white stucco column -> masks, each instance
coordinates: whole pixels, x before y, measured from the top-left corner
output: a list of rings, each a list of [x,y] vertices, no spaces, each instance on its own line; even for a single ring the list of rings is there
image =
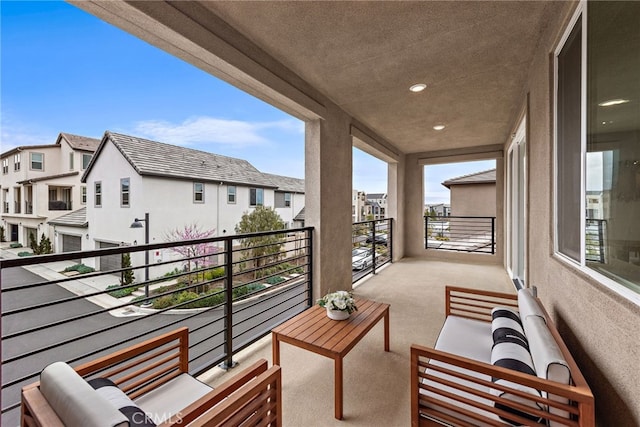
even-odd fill
[[[404,196],[405,206],[403,214],[404,222],[404,229],[403,229],[405,256],[419,256],[424,255],[424,225],[423,221],[424,203],[424,167],[419,163],[417,154],[411,154],[406,156],[404,164]]]
[[[406,211],[405,206],[407,187],[405,183],[406,156],[400,155],[397,162],[388,163],[387,213],[387,217],[393,218],[393,232],[392,236],[393,258],[394,262],[404,257],[405,251],[404,245],[407,240],[404,235],[406,227],[404,215]]]
[[[349,117],[337,108],[329,108],[325,118],[306,122],[305,151],[305,226],[314,226],[313,251],[313,298],[318,299],[329,291],[350,290],[352,286],[351,255],[351,237],[352,233],[351,208],[352,182],[352,139],[349,131],[350,127]]]

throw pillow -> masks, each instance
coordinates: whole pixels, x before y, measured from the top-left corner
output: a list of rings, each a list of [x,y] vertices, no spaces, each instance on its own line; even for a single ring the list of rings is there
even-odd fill
[[[503,307],[497,307],[492,310],[492,330],[493,342],[495,343],[508,338],[514,338],[520,340],[528,350],[528,344],[519,314],[514,309]]]
[[[148,417],[146,413],[139,408],[114,382],[106,378],[94,378],[88,382],[102,397],[111,403],[123,414],[127,417],[130,426],[147,427],[154,427],[157,425]]]

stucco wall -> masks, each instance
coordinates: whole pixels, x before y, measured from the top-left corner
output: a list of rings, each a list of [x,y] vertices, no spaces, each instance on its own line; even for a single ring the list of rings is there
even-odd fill
[[[523,99],[529,94],[528,127],[529,194],[528,207],[528,254],[527,283],[538,288],[538,294],[555,320],[561,333],[568,345],[594,393],[598,423],[602,426],[640,426],[640,372],[637,368],[640,360],[638,333],[640,329],[640,308],[572,266],[553,256],[553,138],[552,116],[553,94],[552,53],[576,4],[566,3],[565,15],[555,17],[555,22],[550,22],[546,39],[542,40],[530,69],[530,74]]]
[[[455,185],[451,186],[450,199],[451,197],[451,216],[475,216],[492,217],[496,216],[496,183],[491,184]]]

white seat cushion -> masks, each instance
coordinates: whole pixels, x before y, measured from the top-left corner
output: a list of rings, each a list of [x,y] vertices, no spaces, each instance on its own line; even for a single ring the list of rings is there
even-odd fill
[[[213,390],[213,388],[199,381],[188,374],[184,373],[177,377],[147,393],[137,398],[135,402],[148,416],[152,420],[157,424],[167,421],[172,416],[177,414],[186,407],[209,392]]]

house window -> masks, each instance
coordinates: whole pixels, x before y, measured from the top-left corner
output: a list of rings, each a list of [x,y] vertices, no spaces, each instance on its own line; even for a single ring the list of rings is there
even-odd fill
[[[99,181],[94,183],[95,201],[95,207],[101,207],[102,203],[102,190],[101,181],[100,183]]]
[[[87,168],[92,158],[92,154],[83,154],[82,157],[82,168],[83,170]]]
[[[194,195],[193,197],[194,203],[203,203],[204,201],[204,184],[202,183],[194,183],[193,185]]]
[[[31,167],[32,170],[43,170],[44,168],[44,154],[42,153],[30,153],[30,157]]]
[[[122,178],[120,181],[121,206],[122,207],[129,207],[130,203],[130,179],[128,178]]]
[[[8,174],[9,166],[9,160],[10,159],[6,158],[2,160],[2,173],[4,174]]]
[[[586,9],[578,10],[578,17],[556,55],[556,139],[555,143],[556,169],[556,250],[607,286],[632,299],[640,301],[640,152],[640,79],[640,65],[633,53],[640,51],[640,26],[636,25],[640,7],[637,2],[605,2],[586,2]]]
[[[81,204],[85,205],[87,200],[87,190],[86,186],[81,186],[80,191],[81,189]]]
[[[22,154],[18,153],[14,155],[14,171],[19,171],[20,169],[21,159],[21,155]]]
[[[290,207],[291,205],[291,198],[292,194],[290,193],[285,193],[284,196],[284,203],[285,207]]]
[[[264,203],[264,196],[263,189],[259,188],[251,188],[250,191],[250,206],[262,206]]]
[[[69,170],[73,170],[74,168],[74,153],[72,152],[70,153],[69,154]]]
[[[237,203],[236,202],[236,187],[234,186],[228,186],[227,189],[227,199],[228,203],[233,204]]]

